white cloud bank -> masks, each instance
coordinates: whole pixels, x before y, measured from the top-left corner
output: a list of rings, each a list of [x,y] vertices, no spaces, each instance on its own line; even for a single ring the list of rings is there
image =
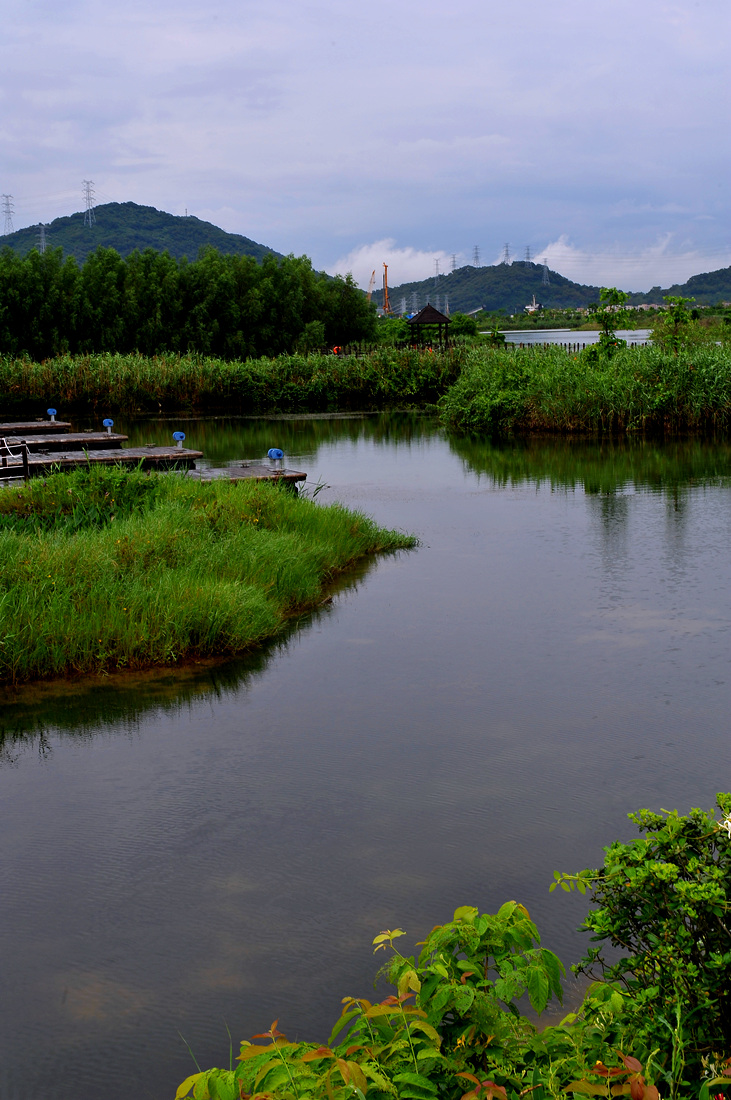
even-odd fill
[[[408,246],[398,247],[394,239],[386,238],[372,243],[359,246],[326,268],[330,274],[345,274],[350,272],[359,286],[367,290],[373,270],[375,273],[375,286],[379,289],[382,285],[384,263],[388,265],[389,286],[422,280],[435,275],[437,261],[439,273],[448,274],[452,267],[452,255],[441,250],[427,251]],[[467,261],[463,255],[456,255],[456,266],[463,266]]]
[[[615,286],[623,290],[647,292],[653,286],[667,287],[685,281],[693,275],[722,268],[731,265],[731,248],[712,250],[673,248],[672,236],[668,234],[651,246],[632,252],[616,249],[593,250],[577,247],[564,234],[533,255],[534,262],[546,263],[550,269],[578,283],[600,286]],[[350,272],[362,289],[367,289],[373,270],[376,288],[382,287],[383,263],[388,265],[389,286],[395,287],[408,282],[425,280],[435,276],[437,260],[440,274],[448,274],[452,269],[453,255],[442,250],[428,251],[409,246],[399,246],[393,238],[385,238],[369,244],[360,245],[326,268],[330,274]],[[455,256],[457,268],[472,263],[472,258],[458,252]],[[489,263],[498,263],[503,258],[501,254],[495,256]]]

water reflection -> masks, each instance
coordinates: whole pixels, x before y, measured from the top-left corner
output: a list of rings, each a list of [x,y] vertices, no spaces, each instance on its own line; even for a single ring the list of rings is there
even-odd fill
[[[575,934],[585,900],[548,891],[552,870],[596,865],[603,844],[630,833],[625,814],[641,806],[709,806],[728,769],[731,497],[728,444],[542,440],[495,445],[483,440],[448,438],[426,417],[399,416],[341,420],[209,421],[183,426],[193,443],[199,430],[216,462],[258,456],[274,442],[301,460],[311,482],[326,481],[320,500],[338,500],[421,537],[417,552],[378,560],[340,593],[330,609],[304,621],[282,641],[246,661],[161,671],[143,677],[36,688],[3,700],[6,767],[0,770],[0,952],[4,959],[0,1021],[6,1048],[0,1074],[2,1100],[162,1098],[193,1068],[180,1031],[203,1065],[227,1058],[229,1025],[235,1040],[263,1030],[277,1017],[288,1035],[324,1039],[345,995],[369,995],[374,967],[370,939],[383,927],[404,927],[410,945],[461,903],[494,909],[511,896],[526,903],[549,945],[570,963],[586,946]],[[143,430],[168,432],[179,423],[161,422]]]
[[[639,439],[605,438],[590,440],[558,437],[520,439],[497,442],[481,437],[467,436],[451,436],[450,445],[471,472],[489,477],[495,485],[548,482],[552,488],[581,489],[589,495],[613,495],[634,488],[646,488],[668,492],[677,506],[684,489],[692,486],[720,484],[731,475],[731,442],[694,439],[663,442]]]

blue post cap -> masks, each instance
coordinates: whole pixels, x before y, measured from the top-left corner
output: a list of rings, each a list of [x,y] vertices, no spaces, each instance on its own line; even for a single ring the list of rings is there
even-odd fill
[[[55,416],[57,412],[58,411],[54,408],[48,408],[47,411],[47,415],[51,416]]]
[[[107,418],[103,420],[103,426],[106,427],[112,427],[114,423],[113,419]]]
[[[284,452],[279,448],[273,448],[275,447],[269,449],[267,453],[269,458],[273,460],[278,460],[283,458]]]
[[[173,432],[173,439],[176,441],[183,441],[186,437],[184,432],[180,431]]]

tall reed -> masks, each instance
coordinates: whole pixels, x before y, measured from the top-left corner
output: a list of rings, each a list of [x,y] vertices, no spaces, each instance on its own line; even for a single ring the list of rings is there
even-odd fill
[[[154,475],[90,469],[0,492],[0,680],[15,681],[174,662],[190,657],[238,653],[274,635],[290,616],[319,602],[325,585],[349,564],[368,554],[415,545],[413,538],[378,528],[370,519],[336,505],[321,506],[267,483],[195,483],[179,475]]]
[[[731,347],[709,345],[673,354],[654,347],[624,348],[609,357],[583,353],[573,354],[555,346],[509,350],[475,349],[469,354],[460,376],[439,402],[440,416],[446,425],[463,430],[491,433],[539,430],[561,431],[726,430],[731,422]]]

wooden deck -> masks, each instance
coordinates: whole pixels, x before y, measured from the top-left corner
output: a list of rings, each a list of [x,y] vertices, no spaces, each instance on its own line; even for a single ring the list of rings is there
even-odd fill
[[[94,451],[105,449],[120,448],[123,442],[129,440],[127,435],[102,432],[84,432],[54,435],[8,436],[7,441],[11,449],[17,451],[19,443],[26,442],[30,453],[42,451],[50,452],[83,450]],[[0,441],[4,438],[0,429]],[[0,453],[3,448],[0,442]]]
[[[196,459],[203,457],[202,452],[173,447],[149,447],[80,451],[62,451],[45,454],[28,454],[28,476],[36,476],[52,472],[83,467],[91,464],[111,466],[118,465],[135,467],[139,466],[144,470],[191,469]],[[17,461],[5,466],[0,466],[0,480],[23,478],[23,465]]]
[[[70,422],[43,420],[0,423],[0,438],[14,436],[26,436],[40,434],[49,434],[59,432],[69,432],[72,426]]]
[[[277,468],[253,461],[233,466],[189,470],[187,477],[206,482],[221,480],[237,481],[242,480],[265,480],[276,481],[281,480],[293,485],[306,480],[306,473],[292,471],[282,468]]]

